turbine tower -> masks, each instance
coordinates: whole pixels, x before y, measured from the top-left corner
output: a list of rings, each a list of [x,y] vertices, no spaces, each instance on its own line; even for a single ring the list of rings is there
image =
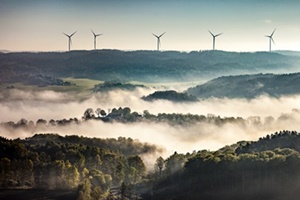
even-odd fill
[[[272,41],[275,45],[275,43],[273,39],[273,34],[274,34],[276,30],[275,28],[271,35],[266,35],[264,36],[269,38],[269,52],[271,52],[271,47]]]
[[[157,51],[159,51],[160,43],[160,39],[165,33],[166,32],[162,33],[162,34],[158,36],[152,33],[157,39]]]
[[[94,50],[96,50],[96,38],[101,35],[103,34],[96,34],[92,31],[94,30],[91,30],[94,36]]]
[[[70,47],[72,43],[71,37],[78,31],[76,31],[70,35],[68,35],[65,33],[63,33],[64,35],[68,37],[68,49],[70,52]]]
[[[220,33],[216,35],[215,35],[209,30],[208,30],[211,35],[213,38],[213,50],[215,50],[215,38],[223,34],[224,33]]]

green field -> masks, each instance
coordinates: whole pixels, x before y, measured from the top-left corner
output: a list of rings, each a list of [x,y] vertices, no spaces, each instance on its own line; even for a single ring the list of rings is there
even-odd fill
[[[43,87],[38,86],[34,85],[29,85],[20,83],[8,84],[1,84],[0,87],[1,90],[7,89],[7,88],[12,86],[17,89],[24,90],[35,91],[39,91],[50,90],[58,92],[75,92],[79,93],[84,92],[91,92],[94,86],[94,85],[98,84],[103,83],[103,81],[88,79],[87,79],[66,78],[64,80],[72,83],[75,85],[67,86],[63,86],[51,85]]]

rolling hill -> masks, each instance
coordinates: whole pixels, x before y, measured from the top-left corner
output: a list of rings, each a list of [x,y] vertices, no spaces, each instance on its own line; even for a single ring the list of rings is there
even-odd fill
[[[179,93],[173,90],[169,90],[167,91],[157,91],[147,96],[143,96],[142,99],[146,101],[164,100],[166,100],[176,102],[194,102],[199,100],[194,96],[190,95],[189,95],[185,93]]]
[[[300,175],[299,171],[300,157],[298,145],[300,136],[296,131],[279,131],[281,132],[269,135],[257,141],[242,141],[230,146],[226,146],[220,150],[212,152],[205,150],[199,151],[193,154],[181,154],[175,153],[165,160],[165,165],[159,179],[154,185],[152,190],[145,194],[145,199],[172,199],[176,200],[185,199],[208,199],[215,200],[244,199],[248,200],[253,199],[298,199],[299,193],[299,185],[298,181]],[[184,167],[177,167],[177,171],[171,171],[179,165]]]
[[[130,51],[108,50],[98,50],[96,51],[82,51],[60,52],[41,52],[33,53],[29,52],[9,53],[4,53],[0,54],[0,83],[5,83],[5,78],[9,77],[11,81],[17,76],[24,73],[29,74],[38,74],[50,76],[56,78],[64,78],[68,77],[93,79],[107,81],[114,80],[131,81],[133,80],[147,82],[161,82],[174,80],[178,81],[195,80],[207,80],[221,76],[228,75],[263,73],[285,73],[293,71],[299,71],[300,57],[284,55],[277,53],[260,52],[250,53],[244,53],[217,51],[195,51],[189,52],[167,51],[163,52],[151,51]]]
[[[254,98],[261,95],[266,95],[274,97],[279,97],[285,95],[293,95],[300,94],[300,73],[295,73],[291,74],[263,74],[249,75],[229,76],[225,76],[217,78],[187,90],[187,93],[197,96],[199,98],[208,98],[212,97],[221,98]]]

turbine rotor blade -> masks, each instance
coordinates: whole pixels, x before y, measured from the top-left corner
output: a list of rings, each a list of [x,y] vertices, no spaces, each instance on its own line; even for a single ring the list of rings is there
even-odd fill
[[[209,30],[208,30],[210,34],[214,37],[216,36]]]
[[[157,35],[152,33],[155,37],[159,38]]]
[[[92,32],[95,37],[96,35],[91,28],[91,32]]]
[[[98,34],[94,36],[97,37],[104,34]]]
[[[65,36],[70,37],[70,36],[64,33],[63,33]]]
[[[270,38],[274,45],[275,45],[275,43],[272,37],[270,37]]]
[[[223,34],[224,33],[220,33],[216,35],[214,36],[217,37]]]
[[[276,30],[276,28],[275,28],[271,35],[271,37],[272,37]]]
[[[74,33],[69,36],[72,37],[77,31],[74,32]]]
[[[165,34],[167,32],[165,32],[163,33],[159,36],[159,38]]]

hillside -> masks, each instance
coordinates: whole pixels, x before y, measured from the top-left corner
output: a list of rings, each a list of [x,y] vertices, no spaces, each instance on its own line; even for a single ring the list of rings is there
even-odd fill
[[[90,138],[75,136],[61,136],[54,134],[38,134],[29,138],[9,140],[0,136],[0,195],[1,199],[8,199],[13,198],[24,199],[19,197],[22,194],[31,196],[37,199],[63,199],[64,196],[68,199],[95,199],[107,199],[111,194],[111,188],[118,188],[118,194],[122,183],[131,184],[135,184],[141,181],[146,172],[146,167],[143,161],[137,153],[153,153],[155,147],[129,138],[105,139]],[[12,189],[18,189],[15,194],[10,193]],[[48,193],[52,190],[52,194]]]
[[[129,81],[133,80],[146,82],[165,81],[175,80],[179,81],[203,79],[207,80],[213,78],[225,75],[257,73],[299,71],[300,57],[291,56],[287,56],[276,53],[259,52],[253,53],[243,53],[216,51],[206,51],[198,52],[194,51],[189,53],[173,51],[160,52],[154,51],[133,51],[129,52],[116,50],[99,50],[95,51],[48,52],[30,53],[29,52],[13,53],[4,53],[0,54],[0,83],[4,83],[7,78],[12,81],[22,73],[44,75],[56,78],[74,77],[75,78],[87,78],[106,81],[115,80]]]
[[[159,180],[155,182],[152,190],[145,194],[145,199],[196,199],[208,199],[212,200],[216,199],[220,200],[239,199],[298,199],[300,187],[298,183],[300,175],[299,166],[300,162],[299,141],[300,136],[298,132],[283,131],[265,137],[255,142],[250,142],[242,141],[230,146],[227,146],[217,151],[213,152],[205,150],[199,151],[192,154],[178,154],[176,152],[164,161],[164,165],[159,165],[159,160],[156,161],[160,170]]]
[[[152,152],[148,145],[128,138],[108,139],[91,138],[75,136],[61,136],[54,134],[38,134],[28,138],[9,140],[0,136],[0,199],[18,198],[23,199],[22,195],[29,195],[35,198],[79,199],[83,197],[91,197],[91,199],[180,199],[216,199],[220,200],[229,199],[297,199],[300,194],[299,189],[300,167],[300,134],[295,131],[280,131],[261,138],[257,141],[241,141],[215,151],[201,150],[197,152],[183,154],[175,152],[165,159],[161,157],[157,158],[155,164],[155,171],[146,172],[146,167],[140,157],[136,155],[144,145],[148,150],[144,152]],[[15,189],[15,194],[11,191]]]
[[[292,74],[263,74],[249,75],[229,76],[225,76],[217,78],[207,82],[204,84],[188,89],[187,93],[194,95],[200,98],[208,98],[212,97],[223,98],[253,98],[262,95],[266,95],[275,97],[279,97],[285,95],[291,95],[300,94],[300,73],[296,73]]]
[[[106,82],[99,84],[95,85],[93,89],[93,92],[107,92],[115,90],[127,90],[131,91],[137,88],[145,88],[145,86],[143,85],[139,85],[128,83],[124,83],[116,81],[109,81],[111,82]]]
[[[142,99],[146,101],[164,100],[167,100],[175,102],[194,102],[199,100],[194,96],[190,95],[189,95],[185,93],[179,93],[173,90],[170,90],[166,91],[157,91],[153,93],[146,96],[143,96]]]

